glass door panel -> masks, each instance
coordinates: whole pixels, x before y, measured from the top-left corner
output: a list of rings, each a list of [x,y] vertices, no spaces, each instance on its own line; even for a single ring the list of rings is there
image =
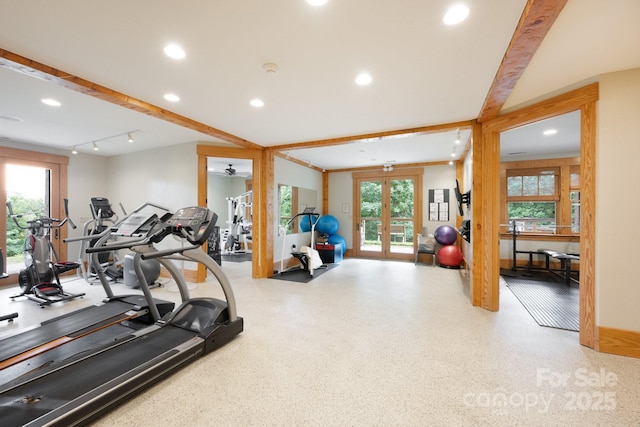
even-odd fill
[[[383,245],[382,196],[382,180],[375,180],[371,181],[360,181],[359,186],[359,216],[360,220],[359,227],[360,231],[359,236],[359,250],[364,255],[381,254]]]
[[[414,179],[390,179],[390,192],[389,214],[390,220],[389,231],[390,253],[413,254],[414,250],[414,209],[415,199],[414,192]]]
[[[13,213],[24,216],[18,220],[24,225],[25,221],[44,216],[51,217],[50,194],[51,172],[46,168],[6,163],[5,168],[5,186],[7,201],[11,202]],[[15,274],[24,268],[23,245],[28,231],[17,227],[14,221],[7,213],[6,236],[3,248],[6,259],[6,274]]]

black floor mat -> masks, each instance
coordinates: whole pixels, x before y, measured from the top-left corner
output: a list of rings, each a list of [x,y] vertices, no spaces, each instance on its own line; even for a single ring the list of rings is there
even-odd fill
[[[240,262],[251,261],[252,259],[252,253],[234,253],[232,254],[225,254],[221,255],[221,258],[222,262]]]
[[[579,331],[579,288],[574,285],[569,286],[550,276],[534,276],[530,277],[519,275],[511,277],[504,274],[503,278],[512,292],[539,325],[549,327],[574,331]]]
[[[308,283],[313,279],[319,276],[325,272],[337,266],[339,264],[326,264],[326,268],[325,266],[315,269],[312,276],[307,270],[301,269],[295,269],[279,273],[271,277],[273,279],[289,281],[301,283]]]

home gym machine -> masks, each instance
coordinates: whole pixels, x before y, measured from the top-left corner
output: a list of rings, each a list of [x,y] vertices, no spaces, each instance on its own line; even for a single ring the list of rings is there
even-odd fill
[[[65,301],[84,296],[84,293],[73,294],[65,292],[60,282],[59,274],[79,268],[79,264],[72,262],[60,262],[54,247],[51,242],[51,229],[57,232],[68,222],[72,228],[77,228],[68,217],[68,200],[64,199],[65,218],[61,220],[44,216],[31,220],[26,221],[26,225],[20,224],[19,220],[22,216],[13,212],[11,202],[6,203],[9,215],[19,229],[27,230],[27,235],[24,242],[24,259],[26,268],[19,272],[19,285],[22,293],[9,297],[13,300],[24,296],[31,300],[36,302],[42,307],[58,302]]]
[[[119,219],[107,198],[99,197],[91,197],[89,207],[92,217],[93,218],[83,223],[82,236],[96,236],[103,232],[106,228],[110,227],[117,223]],[[90,284],[98,281],[96,269],[90,261],[85,249],[94,246],[98,237],[88,240],[82,240],[80,246],[78,260],[80,266],[78,270],[78,275]],[[123,277],[121,263],[117,258],[117,253],[102,253],[100,256],[100,268],[106,271],[108,276],[115,281]],[[121,205],[125,217],[126,213]]]
[[[226,344],[243,331],[243,319],[237,315],[235,299],[230,283],[221,268],[201,249],[215,225],[217,215],[204,207],[189,207],[161,217],[136,230],[136,222],[130,221],[131,228],[123,223],[117,234],[128,236],[120,241],[98,244],[86,250],[93,254],[126,248],[136,253],[136,261],[143,259],[156,259],[165,267],[180,289],[182,304],[155,324],[116,339],[97,340],[94,346],[60,360],[55,370],[34,360],[32,364],[42,369],[31,369],[13,380],[0,381],[0,405],[3,425],[83,425],[164,378],[172,372]],[[220,299],[207,297],[191,298],[185,278],[171,260],[186,260],[204,265],[217,280],[224,296]],[[180,238],[180,244],[168,246],[171,242],[169,236]],[[162,241],[162,249],[156,247]],[[44,361],[50,360],[44,353]]]
[[[252,191],[248,191],[235,197],[227,197],[228,212],[227,229],[225,229],[222,237],[224,254],[243,253],[248,252],[248,241],[251,240],[252,220],[252,203],[251,201]],[[245,218],[248,209],[249,215],[249,219]]]

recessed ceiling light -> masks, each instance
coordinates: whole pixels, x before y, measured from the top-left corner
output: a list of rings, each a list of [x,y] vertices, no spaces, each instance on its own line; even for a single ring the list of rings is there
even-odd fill
[[[61,103],[58,101],[54,99],[50,98],[43,98],[45,99],[41,99],[41,102],[47,105],[56,107],[61,106]]]
[[[170,93],[168,93],[164,95],[164,99],[171,102],[176,102],[180,101],[179,95],[178,97],[177,95]]]
[[[256,98],[250,101],[250,105],[254,107],[259,108],[264,106],[264,102],[260,99]]]
[[[548,129],[543,132],[543,134],[547,136],[556,134],[557,132],[557,130],[555,129]]]
[[[23,122],[23,119],[19,118],[19,117],[4,115],[0,115],[0,119],[9,121],[18,122]]]
[[[315,6],[320,6],[326,4],[328,0],[306,0],[308,4]]]
[[[175,59],[184,59],[186,55],[184,50],[179,46],[175,44],[170,44],[166,46],[165,45],[164,52],[168,57]]]
[[[469,13],[469,8],[462,4],[457,4],[448,9],[446,13],[443,18],[443,22],[447,25],[454,25],[459,23],[463,21],[468,17]]]
[[[372,81],[372,76],[367,73],[362,73],[357,76],[355,80],[356,84],[360,85],[361,86],[369,85]]]

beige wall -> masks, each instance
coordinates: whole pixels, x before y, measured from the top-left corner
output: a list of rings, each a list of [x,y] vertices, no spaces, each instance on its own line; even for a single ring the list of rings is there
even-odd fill
[[[634,248],[640,237],[636,216],[640,210],[640,202],[636,185],[640,185],[640,168],[638,164],[640,157],[640,68],[600,76],[600,100],[598,104],[596,194],[597,201],[596,216],[596,321],[599,326],[640,331],[640,288],[637,268],[638,254]]]

